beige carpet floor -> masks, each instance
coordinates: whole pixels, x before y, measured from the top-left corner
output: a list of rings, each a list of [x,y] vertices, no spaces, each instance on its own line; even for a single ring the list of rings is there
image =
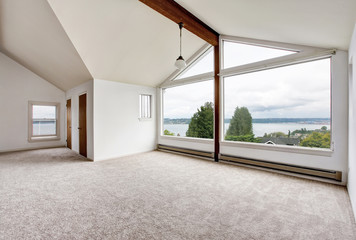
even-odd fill
[[[344,187],[291,177],[257,170],[217,163],[161,152],[153,152],[101,162],[90,162],[70,150],[62,148],[0,154],[0,239],[186,239],[339,239],[343,240],[356,239],[355,225],[348,195]]]

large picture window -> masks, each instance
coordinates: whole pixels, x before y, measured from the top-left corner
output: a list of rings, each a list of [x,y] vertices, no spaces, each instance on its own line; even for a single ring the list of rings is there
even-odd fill
[[[253,148],[295,151],[311,151],[302,147],[321,149],[332,149],[331,128],[331,60],[335,51],[291,44],[222,36],[220,48],[221,52],[220,63],[220,99],[221,109],[219,126],[214,125],[214,87],[213,80],[207,80],[213,78],[213,53],[211,49],[206,51],[184,70],[179,73],[173,79],[169,78],[161,85],[163,89],[163,104],[162,135],[214,139],[214,127],[220,127],[222,140],[226,146],[235,146]],[[292,147],[271,147],[271,145],[283,145]],[[326,152],[313,150],[314,153]]]
[[[331,129],[330,120],[330,85],[331,81],[330,64],[330,57],[325,59],[317,60],[238,75],[229,76],[224,78],[224,139],[228,141],[237,141],[276,145],[284,145],[323,148],[330,148],[330,133]]]
[[[163,125],[163,135],[166,135],[182,137],[186,137],[205,138],[212,139],[214,126],[213,119],[213,81],[211,80],[195,83],[169,88],[163,90],[164,114]]]
[[[34,102],[29,102],[29,141],[41,140],[58,139],[59,137],[59,103]]]

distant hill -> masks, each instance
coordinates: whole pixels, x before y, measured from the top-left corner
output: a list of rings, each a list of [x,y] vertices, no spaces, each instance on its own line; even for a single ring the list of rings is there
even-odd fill
[[[296,123],[315,124],[330,124],[330,118],[256,118],[251,121],[254,123]],[[164,120],[164,124],[189,124],[191,120],[190,118],[179,118],[173,119],[169,118],[165,118]],[[231,119],[226,119],[225,118],[224,123],[230,123]]]
[[[164,124],[189,124],[191,120],[190,118],[179,118],[175,119],[165,118],[164,120]]]
[[[313,124],[317,124],[330,123],[330,119],[328,118],[257,118],[252,120],[253,123],[298,123]]]

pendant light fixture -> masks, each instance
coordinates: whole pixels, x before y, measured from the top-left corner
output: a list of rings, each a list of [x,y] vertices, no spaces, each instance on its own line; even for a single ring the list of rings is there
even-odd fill
[[[179,69],[181,70],[182,69],[186,67],[186,63],[183,57],[182,56],[182,34],[183,22],[181,22],[179,23],[180,35],[180,54],[175,63],[175,66]]]

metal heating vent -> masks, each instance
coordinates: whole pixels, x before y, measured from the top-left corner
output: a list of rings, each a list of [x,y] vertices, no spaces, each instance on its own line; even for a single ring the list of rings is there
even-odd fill
[[[231,156],[221,154],[219,158],[220,160],[230,162],[247,165],[276,170],[306,175],[310,176],[317,177],[334,180],[341,182],[342,178],[342,172],[338,171],[310,168],[293,165],[277,163],[270,162],[258,160],[248,159]]]
[[[189,149],[175,147],[158,144],[158,150],[163,150],[173,152],[188,154],[201,157],[213,158],[214,156],[215,155],[211,152],[208,152],[200,151]]]

